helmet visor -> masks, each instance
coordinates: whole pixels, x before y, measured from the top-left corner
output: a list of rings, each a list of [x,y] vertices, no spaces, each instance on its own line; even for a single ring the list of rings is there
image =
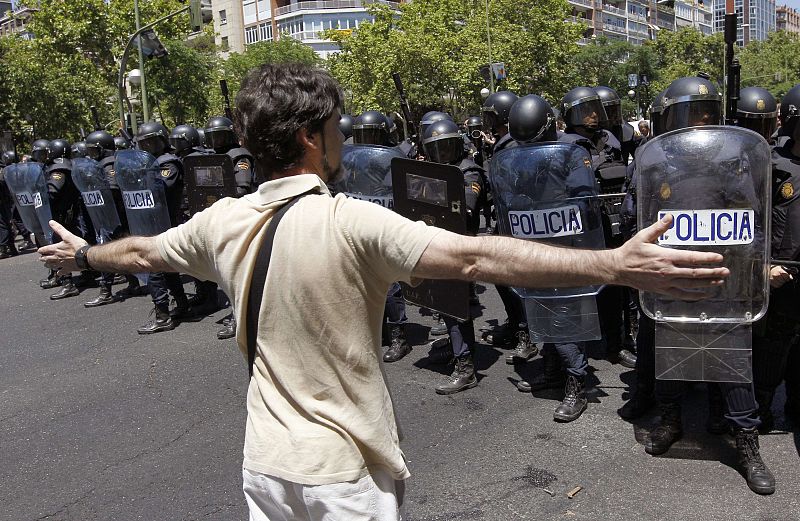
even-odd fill
[[[607,126],[604,128],[610,129],[611,127],[618,126],[622,125],[623,119],[622,121],[621,104],[618,102],[613,102],[613,103],[604,105],[607,117]]]
[[[104,150],[102,146],[98,143],[86,143],[86,157],[93,159],[98,161],[102,159],[104,154]]]
[[[174,137],[170,137],[169,140],[170,145],[174,148],[176,152],[181,152],[191,147],[191,145],[184,135]]]
[[[31,157],[35,162],[44,163],[48,160],[48,150],[45,148],[36,148],[31,151]]]
[[[229,130],[226,129],[222,130],[212,130],[210,129],[205,131],[205,143],[209,148],[216,149],[228,147],[233,145],[233,133]]]
[[[353,142],[357,144],[363,144],[380,145],[384,146],[388,144],[388,133],[385,128],[374,125],[360,125],[353,128]]]
[[[590,128],[599,128],[608,118],[604,106],[599,98],[581,100],[582,101],[570,107],[566,107],[566,117],[565,121],[568,127],[584,126]]]
[[[770,140],[776,129],[777,125],[777,121],[776,117],[765,117],[761,118],[755,117],[744,117],[740,113],[737,118],[738,126],[752,130],[762,135],[765,139]]]
[[[433,162],[447,164],[462,160],[465,153],[465,144],[463,138],[460,134],[448,134],[439,136],[435,139],[428,140],[423,144],[427,159]]]
[[[149,134],[137,138],[136,142],[139,149],[148,152],[154,156],[157,157],[165,152],[166,146],[163,136],[156,134]]]
[[[663,127],[662,131],[666,132],[678,129],[700,126],[720,124],[721,118],[721,102],[714,100],[699,100],[676,103],[665,108],[662,118]]]

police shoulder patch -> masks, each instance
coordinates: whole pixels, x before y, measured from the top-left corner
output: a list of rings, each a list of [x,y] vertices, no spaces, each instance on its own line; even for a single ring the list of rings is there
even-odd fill
[[[480,194],[481,190],[481,187],[479,183],[475,182],[473,182],[472,184],[471,182],[471,187],[472,191],[476,194]]]
[[[661,186],[660,189],[659,194],[660,192],[660,197],[665,200],[670,198],[671,194],[671,189],[668,183],[664,182]]]
[[[248,162],[244,160],[240,160],[237,164],[236,167],[240,169],[241,170],[249,170],[250,166]]]
[[[785,181],[787,182],[783,183],[780,189],[781,196],[786,199],[790,199],[794,194],[794,189],[792,183],[789,181]]]
[[[114,168],[112,168],[108,170],[108,175],[114,177],[116,173]]]
[[[165,168],[161,169],[161,176],[165,178],[168,178],[171,174],[171,170],[168,168]]]
[[[52,174],[52,178],[57,181],[59,181],[63,178],[63,174],[57,172]]]
[[[584,158],[584,163],[587,168],[591,168],[592,167],[592,163],[590,159],[586,158]]]

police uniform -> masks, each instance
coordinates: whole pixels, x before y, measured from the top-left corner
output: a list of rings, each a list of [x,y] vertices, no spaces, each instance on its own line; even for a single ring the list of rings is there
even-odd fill
[[[156,159],[159,171],[158,178],[164,185],[171,225],[176,227],[179,223],[180,211],[183,192],[183,165],[178,157],[170,153],[164,153]],[[186,297],[179,273],[170,273],[158,272],[149,274],[149,289],[154,304],[158,307],[168,307],[170,295],[179,303],[186,303]]]
[[[12,227],[12,211],[13,199],[4,177],[3,169],[0,169],[0,258],[17,254]]]
[[[237,197],[241,197],[253,192],[262,183],[267,179],[256,179],[256,175],[253,166],[253,157],[246,148],[238,147],[225,152],[231,158],[234,169],[234,174],[236,185]]]
[[[765,423],[763,430],[769,431],[772,426],[771,407],[776,387],[786,378],[787,412],[800,407],[800,358],[798,354],[797,344],[800,322],[798,277],[795,272],[792,279],[779,288],[771,288],[769,308],[766,316],[754,326],[753,347],[753,361],[754,383],[760,414]],[[775,259],[786,260],[800,260],[800,158],[795,158],[791,152],[794,142],[788,139],[783,146],[773,148],[773,181],[774,185],[772,219],[771,256]]]

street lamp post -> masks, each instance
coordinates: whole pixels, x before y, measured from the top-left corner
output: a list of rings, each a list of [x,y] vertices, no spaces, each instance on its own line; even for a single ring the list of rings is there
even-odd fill
[[[494,74],[492,62],[491,41],[490,32],[489,9],[489,0],[485,0],[486,16],[487,38],[488,57],[489,63],[490,88],[490,92],[493,93],[495,92]]]
[[[142,49],[141,34],[138,40],[138,52],[139,66],[141,77],[141,88],[140,86],[142,101],[142,111],[143,119],[145,122],[149,121],[149,106],[147,96],[143,50]],[[134,10],[136,29],[138,33],[141,27],[139,7],[139,3],[138,0],[134,0]]]

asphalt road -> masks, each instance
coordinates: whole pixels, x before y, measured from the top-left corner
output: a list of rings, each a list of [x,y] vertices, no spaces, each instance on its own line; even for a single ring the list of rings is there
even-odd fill
[[[248,514],[240,488],[247,368],[233,341],[218,341],[214,335],[224,310],[198,323],[185,323],[172,332],[140,337],[134,330],[145,321],[151,306],[148,296],[88,311],[81,305],[98,291],[88,288],[81,297],[55,302],[36,283],[46,272],[31,254],[0,261],[0,312],[3,333],[0,352],[0,520],[244,520]],[[517,392],[512,382],[521,376],[502,359],[506,351],[478,345],[479,387],[448,397],[435,395],[433,388],[445,378],[446,368],[427,363],[427,332],[433,322],[410,307],[412,354],[386,367],[404,435],[403,447],[412,471],[405,503],[405,518],[412,521],[550,519],[588,520],[800,520],[798,437],[779,416],[780,431],[761,438],[763,456],[779,481],[776,494],[767,498],[752,494],[735,468],[735,452],[731,437],[705,434],[705,391],[698,385],[691,391],[685,412],[686,437],[661,458],[648,456],[641,443],[654,419],[653,415],[632,426],[616,415],[634,373],[602,360],[602,353],[594,353],[590,408],[579,420],[569,424],[554,423],[551,413],[561,397],[558,392],[534,396]],[[476,327],[505,316],[493,287],[481,293],[484,315],[476,321]],[[525,374],[541,369],[541,358],[517,370]],[[566,494],[577,486],[583,487],[571,500]]]

